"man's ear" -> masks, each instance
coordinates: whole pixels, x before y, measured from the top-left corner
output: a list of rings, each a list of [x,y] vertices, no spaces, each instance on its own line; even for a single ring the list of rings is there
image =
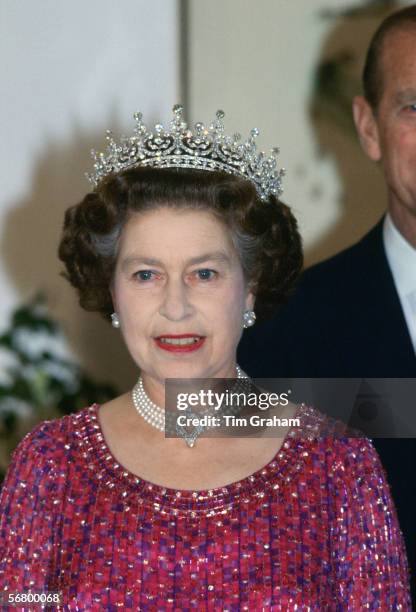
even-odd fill
[[[376,119],[373,110],[367,101],[363,96],[356,96],[353,100],[353,115],[354,121],[358,134],[362,148],[370,159],[376,162],[381,160],[381,153],[379,133]]]

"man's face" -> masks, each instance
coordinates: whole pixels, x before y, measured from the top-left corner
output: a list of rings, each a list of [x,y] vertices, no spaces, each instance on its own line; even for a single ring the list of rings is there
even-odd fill
[[[416,26],[413,25],[387,34],[382,46],[379,66],[382,88],[378,109],[374,112],[363,98],[357,98],[354,102],[354,116],[363,147],[366,152],[373,161],[380,161],[388,187],[389,207],[393,217],[416,216]]]

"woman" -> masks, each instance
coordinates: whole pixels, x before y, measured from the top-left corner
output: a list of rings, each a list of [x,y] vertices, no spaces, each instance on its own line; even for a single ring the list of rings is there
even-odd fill
[[[298,275],[302,263],[301,242],[291,211],[279,201],[281,171],[275,168],[274,154],[267,158],[255,152],[255,131],[244,144],[224,136],[221,112],[210,129],[198,123],[192,133],[183,120],[181,107],[176,107],[169,131],[159,126],[149,133],[138,114],[135,135],[118,145],[111,136],[107,153],[96,157],[93,192],[67,211],[59,254],[66,266],[65,275],[78,291],[81,307],[101,313],[119,329],[142,375],[134,389],[102,406],[95,404],[75,414],[42,423],[26,436],[15,452],[2,492],[0,587],[5,592],[61,592],[56,609],[75,610],[296,610],[410,609],[406,560],[401,534],[383,469],[369,439],[336,435],[340,426],[310,407],[288,405],[278,414],[300,418],[300,428],[286,428],[280,437],[164,437],[166,378],[243,378],[236,362],[236,349],[244,327],[268,313],[282,301]]]

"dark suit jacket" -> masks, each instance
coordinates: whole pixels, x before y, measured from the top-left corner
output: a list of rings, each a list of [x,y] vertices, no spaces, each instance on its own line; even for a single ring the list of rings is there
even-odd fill
[[[383,218],[360,242],[329,259],[310,268],[304,272],[295,293],[286,305],[269,321],[246,330],[238,351],[238,362],[247,373],[254,377],[313,378],[345,377],[382,378],[416,378],[416,358],[393,279],[386,257],[382,237]],[[416,439],[373,438],[374,444],[386,470],[405,540],[413,576],[416,576]]]

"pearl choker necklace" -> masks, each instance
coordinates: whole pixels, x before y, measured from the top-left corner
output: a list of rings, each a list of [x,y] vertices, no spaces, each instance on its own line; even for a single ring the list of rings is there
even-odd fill
[[[182,436],[189,447],[193,447],[197,438],[206,427],[199,425],[190,433],[186,431],[183,427],[177,424],[177,415],[172,412],[166,414],[165,410],[160,407],[151,400],[144,389],[142,377],[140,376],[132,391],[132,395],[133,403],[138,413],[146,422],[160,431]],[[237,379],[247,379],[248,377],[241,369],[237,363],[236,365]],[[238,406],[223,411],[223,414],[236,414],[242,409]],[[187,411],[188,416],[201,416],[208,413],[211,409],[209,406],[208,409],[196,415]]]

